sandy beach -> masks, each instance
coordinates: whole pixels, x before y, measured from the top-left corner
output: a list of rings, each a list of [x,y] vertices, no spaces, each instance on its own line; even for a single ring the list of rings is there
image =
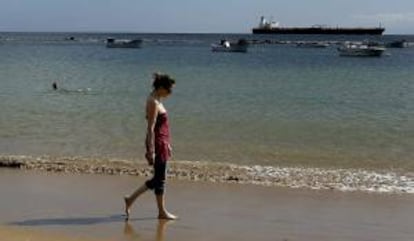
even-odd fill
[[[180,216],[180,220],[169,222],[161,222],[156,219],[156,209],[153,193],[146,193],[135,205],[129,222],[124,222],[122,196],[130,192],[146,179],[139,177],[123,175],[64,174],[27,170],[0,169],[0,191],[1,195],[0,216],[0,240],[47,240],[58,235],[60,240],[211,240],[373,240],[413,241],[414,233],[412,227],[414,220],[413,196],[409,194],[380,194],[358,192],[318,191],[259,186],[255,185],[197,182],[169,180],[167,191],[167,203],[170,210]]]

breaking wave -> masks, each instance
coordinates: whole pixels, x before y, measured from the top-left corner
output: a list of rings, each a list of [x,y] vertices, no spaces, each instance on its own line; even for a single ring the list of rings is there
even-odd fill
[[[344,191],[357,191],[381,193],[414,193],[414,173],[401,173],[390,171],[375,171],[356,169],[338,169],[295,167],[282,167],[251,165],[253,166],[231,164],[227,163],[178,161],[172,161],[169,166],[168,177],[181,180],[252,184],[270,186],[313,189],[320,190],[324,189]],[[40,157],[22,156],[0,156],[0,167],[70,173],[124,175],[151,176],[152,169],[143,161],[138,161],[114,159],[75,157],[54,157],[44,156]]]

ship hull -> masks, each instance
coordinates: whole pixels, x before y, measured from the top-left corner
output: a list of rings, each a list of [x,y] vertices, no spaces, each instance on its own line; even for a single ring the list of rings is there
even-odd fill
[[[311,28],[313,27],[307,28],[299,28],[291,27],[293,28],[285,27],[283,28],[279,27],[277,28],[253,28],[252,30],[253,34],[321,34],[344,35],[382,35],[385,29],[383,28]]]

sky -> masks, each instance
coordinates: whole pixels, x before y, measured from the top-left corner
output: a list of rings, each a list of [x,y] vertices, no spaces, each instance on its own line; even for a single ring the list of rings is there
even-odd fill
[[[157,33],[250,33],[252,27],[257,26],[261,15],[279,22],[283,26],[309,26],[317,24],[346,27],[375,27],[380,25],[386,28],[385,34],[414,34],[414,0],[0,0],[0,31],[94,32],[134,32]]]

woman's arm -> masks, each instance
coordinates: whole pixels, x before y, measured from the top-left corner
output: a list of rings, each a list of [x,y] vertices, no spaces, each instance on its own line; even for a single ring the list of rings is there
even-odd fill
[[[147,102],[146,110],[147,124],[146,146],[146,152],[145,156],[150,166],[151,165],[152,165],[154,161],[155,154],[154,139],[154,131],[158,110],[156,101],[153,98],[149,98]]]

